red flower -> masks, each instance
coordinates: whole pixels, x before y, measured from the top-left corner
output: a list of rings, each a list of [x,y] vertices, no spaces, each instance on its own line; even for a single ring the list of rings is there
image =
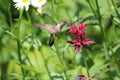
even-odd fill
[[[74,38],[73,36],[73,40],[68,40],[67,42],[73,45],[74,46],[75,46],[76,53],[77,52],[79,52],[83,46],[87,46],[94,43],[94,41],[88,40],[85,35],[86,33],[84,30],[85,26],[86,28],[88,24],[80,24],[78,28],[77,29],[76,25],[72,25],[70,29],[67,33],[70,34],[70,33],[73,34]]]
[[[83,75],[78,75],[76,80],[87,80],[87,77]]]
[[[79,36],[85,35],[86,32],[82,30],[88,25],[86,24],[82,24],[78,26],[80,27],[78,28],[77,29],[76,25],[72,25],[69,31],[67,32],[70,33],[75,34],[73,35],[78,37]]]

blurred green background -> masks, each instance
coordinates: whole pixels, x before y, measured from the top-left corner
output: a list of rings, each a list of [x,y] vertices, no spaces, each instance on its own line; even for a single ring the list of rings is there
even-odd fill
[[[115,9],[111,2],[113,0],[98,0],[100,10],[101,14],[102,24],[103,25],[106,36],[106,40],[102,40],[103,36],[101,32],[98,20],[95,17],[89,5],[86,0],[48,0],[46,4],[44,5],[46,9],[45,8],[45,13],[41,14],[36,13],[36,9],[31,6],[30,7],[28,12],[24,11],[22,15],[22,17],[19,29],[19,35],[18,32],[18,26],[19,10],[16,9],[12,0],[0,0],[0,74],[1,80],[22,80],[23,73],[22,72],[21,67],[22,69],[23,67],[25,80],[37,80],[39,76],[39,80],[50,80],[50,78],[45,67],[47,63],[47,66],[53,78],[53,80],[64,80],[64,72],[63,70],[64,68],[70,80],[75,80],[78,75],[86,75],[87,77],[87,73],[83,57],[85,57],[88,65],[88,68],[90,76],[93,76],[99,73],[93,80],[120,80],[120,20],[116,14]],[[88,49],[83,49],[79,54],[75,54],[75,52],[74,47],[68,44],[67,41],[71,39],[71,36],[66,35],[66,31],[70,28],[67,26],[63,27],[62,31],[60,35],[60,39],[56,39],[53,47],[48,46],[49,36],[50,36],[49,32],[40,29],[30,24],[36,22],[54,25],[64,19],[66,19],[70,22],[74,22],[74,20],[77,26],[78,24],[78,19],[80,22],[84,22],[89,24],[87,28],[86,27],[87,35],[90,39],[95,41],[95,44],[91,45]],[[97,15],[97,9],[96,5],[95,0],[89,0],[93,7]],[[114,0],[115,5],[118,11],[120,11],[120,0]],[[19,49],[17,48],[21,48],[20,52],[22,53],[21,58],[23,62],[23,64],[19,64],[19,54],[18,56]],[[19,40],[21,41],[21,47],[18,47],[16,37],[19,36]],[[64,65],[64,67],[60,62],[56,53],[59,53],[61,58]]]

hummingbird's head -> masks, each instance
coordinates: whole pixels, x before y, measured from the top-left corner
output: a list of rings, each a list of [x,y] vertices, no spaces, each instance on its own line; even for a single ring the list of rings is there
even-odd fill
[[[57,28],[60,29],[65,25],[69,23],[68,22],[67,20],[62,20],[61,22],[57,24]]]
[[[62,20],[61,23],[66,24],[68,24],[68,21],[66,20]]]
[[[69,24],[67,20],[62,20],[60,24],[62,25],[60,26],[63,26],[67,24]]]

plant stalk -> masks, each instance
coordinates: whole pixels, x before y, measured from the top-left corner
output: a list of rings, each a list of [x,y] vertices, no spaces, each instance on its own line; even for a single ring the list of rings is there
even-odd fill
[[[44,56],[42,52],[43,51],[40,51],[42,58],[44,62],[45,67],[50,78],[50,80],[54,80],[53,79],[51,75],[48,67]]]

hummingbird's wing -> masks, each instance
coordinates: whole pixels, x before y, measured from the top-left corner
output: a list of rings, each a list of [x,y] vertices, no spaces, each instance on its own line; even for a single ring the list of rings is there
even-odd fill
[[[34,25],[42,29],[46,30],[51,33],[55,32],[55,30],[53,26],[51,25],[46,24],[34,23]]]

